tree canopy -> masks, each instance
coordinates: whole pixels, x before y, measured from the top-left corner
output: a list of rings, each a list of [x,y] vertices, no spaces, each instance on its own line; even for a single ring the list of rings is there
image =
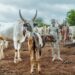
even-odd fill
[[[43,19],[40,17],[36,19],[35,22],[35,24],[36,22],[38,27],[42,27],[44,24]]]
[[[67,12],[67,16],[66,20],[67,20],[70,26],[75,26],[75,10],[73,9]]]

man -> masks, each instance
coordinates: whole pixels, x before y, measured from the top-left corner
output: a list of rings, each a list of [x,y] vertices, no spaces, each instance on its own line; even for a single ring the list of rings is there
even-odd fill
[[[59,30],[57,26],[56,28],[56,24],[55,19],[52,19],[51,23],[52,25],[52,27],[50,27],[50,35],[53,36],[53,37],[55,41],[51,43],[53,44],[51,44],[52,46],[52,57],[53,57],[52,61],[54,61],[56,59],[63,61],[62,60],[60,56],[60,52],[59,43]]]

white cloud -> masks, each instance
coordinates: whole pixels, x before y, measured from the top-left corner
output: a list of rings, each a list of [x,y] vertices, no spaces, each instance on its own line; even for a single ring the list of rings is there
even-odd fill
[[[37,8],[38,12],[38,16],[36,17],[42,17],[45,21],[46,23],[50,21],[51,18],[55,18],[62,21],[66,16],[66,13],[71,9],[75,9],[75,4],[74,6],[75,0],[26,0],[28,1],[22,0],[10,0],[12,1],[8,0],[4,1],[6,0],[0,0],[0,21],[8,22],[12,22],[18,19],[19,17],[19,16],[18,12],[20,8],[22,11],[23,16],[27,19],[31,19],[34,15]]]
[[[12,12],[16,12],[17,7],[16,9],[15,7],[11,5],[7,5],[0,3],[0,13],[3,12],[8,13],[14,11]]]
[[[69,11],[71,9],[75,9],[75,5],[69,4],[55,4],[53,8],[54,8],[59,11],[60,10],[62,12]]]

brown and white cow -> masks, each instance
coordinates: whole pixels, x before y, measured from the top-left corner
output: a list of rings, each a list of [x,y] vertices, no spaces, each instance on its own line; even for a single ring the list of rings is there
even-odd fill
[[[41,70],[40,63],[41,59],[40,61],[41,55],[41,48],[43,44],[42,41],[42,39],[39,33],[35,32],[34,31],[34,27],[33,23],[34,25],[34,21],[37,15],[37,10],[36,13],[33,19],[30,21],[24,19],[21,14],[21,11],[19,12],[21,20],[24,21],[24,26],[27,34],[26,35],[28,38],[28,48],[30,52],[30,56],[31,68],[31,72],[32,74],[34,72],[34,68],[35,70],[37,67],[39,74]]]

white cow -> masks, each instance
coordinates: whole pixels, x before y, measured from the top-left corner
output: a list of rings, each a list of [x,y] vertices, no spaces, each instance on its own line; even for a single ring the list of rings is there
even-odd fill
[[[25,35],[24,34],[26,33],[24,32],[24,27],[23,27],[24,22],[23,21],[18,21],[12,24],[9,24],[11,26],[5,29],[4,29],[4,25],[3,28],[1,27],[2,30],[0,31],[0,34],[6,40],[7,38],[13,40],[14,43],[14,48],[15,48],[15,56],[14,56],[14,63],[18,62],[18,61],[21,61],[21,58],[20,58],[20,48],[21,48],[21,44],[22,44],[22,42],[24,42],[25,39]],[[6,23],[7,25],[8,23]],[[24,34],[23,34],[24,33]]]

